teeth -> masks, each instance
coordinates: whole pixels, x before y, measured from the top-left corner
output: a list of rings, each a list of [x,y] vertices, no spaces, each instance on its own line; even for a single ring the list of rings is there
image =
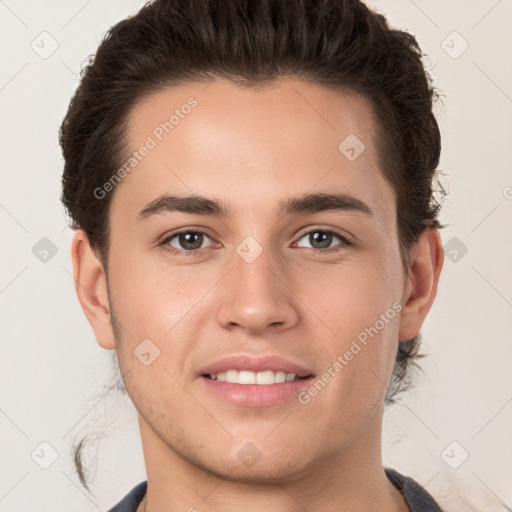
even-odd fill
[[[276,371],[274,375],[274,382],[277,383],[281,383],[286,381],[286,372],[282,371]],[[295,375],[294,374],[289,374],[294,376],[295,379]]]
[[[235,370],[229,370],[227,373],[227,381],[242,384],[256,384],[256,379],[257,375],[253,372],[249,371],[242,371],[238,372]]]
[[[268,385],[278,383],[289,382],[298,379],[296,374],[279,371],[268,370],[259,372],[255,372],[243,370],[242,371],[232,370],[226,370],[228,371],[211,374],[209,378],[223,382],[242,384],[249,384]]]

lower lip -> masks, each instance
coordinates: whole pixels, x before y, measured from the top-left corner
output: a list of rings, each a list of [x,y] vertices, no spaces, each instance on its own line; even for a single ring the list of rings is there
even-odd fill
[[[250,407],[261,407],[275,405],[291,399],[296,398],[300,392],[304,390],[310,385],[313,378],[309,377],[293,381],[268,385],[246,384],[229,383],[211,379],[203,376],[202,378],[208,390],[229,403],[241,406]]]

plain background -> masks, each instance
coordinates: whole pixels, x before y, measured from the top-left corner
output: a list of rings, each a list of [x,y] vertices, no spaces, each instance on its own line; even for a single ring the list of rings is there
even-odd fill
[[[115,393],[100,398],[111,377],[111,353],[98,346],[74,293],[70,252],[71,232],[59,200],[62,163],[57,131],[78,82],[80,69],[110,26],[142,7],[142,0],[36,1],[0,0],[0,36],[2,44],[2,65],[0,69],[1,149],[0,216],[2,235],[0,286],[1,332],[0,461],[0,509],[4,511],[107,510],[146,476],[135,411],[130,401]],[[441,221],[449,226],[442,231],[446,259],[435,304],[423,328],[424,375],[417,376],[416,387],[386,412],[383,439],[384,464],[416,479],[449,510],[472,509],[455,505],[461,495],[474,503],[474,510],[500,511],[512,506],[512,338],[512,68],[512,1],[371,0],[370,5],[387,15],[392,25],[413,32],[427,56],[425,63],[445,97],[436,109],[442,132],[441,183],[446,193]],[[87,432],[105,436],[85,451],[92,481],[92,494],[83,489],[72,466],[71,444]]]

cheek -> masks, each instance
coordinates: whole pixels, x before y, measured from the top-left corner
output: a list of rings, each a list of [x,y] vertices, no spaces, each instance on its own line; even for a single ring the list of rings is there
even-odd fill
[[[371,326],[395,304],[399,303],[401,296],[402,278],[398,260],[388,257],[382,258],[382,252],[374,255],[369,253],[344,265],[326,267],[322,272],[315,272],[314,277],[304,278],[299,296],[304,297],[306,305],[333,331],[340,340],[350,339]],[[396,317],[394,309],[388,316]],[[388,322],[387,326],[397,322]]]
[[[190,312],[201,297],[208,290],[209,282],[206,272],[192,272],[189,266],[177,267],[159,264],[149,258],[146,264],[143,257],[136,259],[132,256],[126,254],[124,258],[119,258],[121,264],[114,269],[111,277],[112,299],[119,319],[126,323],[127,330],[137,339],[141,337],[146,338],[165,339],[166,334],[183,318]]]
[[[363,396],[375,403],[380,400],[386,388],[395,360],[398,343],[401,291],[403,277],[398,255],[392,249],[385,258],[382,251],[373,255],[368,253],[366,257],[337,270],[330,269],[329,274],[324,276],[317,276],[315,287],[311,287],[308,293],[304,290],[310,304],[316,305],[319,317],[335,334],[326,332],[331,342],[323,346],[326,367],[341,359],[342,369],[336,375],[344,375],[336,382],[345,388],[343,394],[355,397]]]

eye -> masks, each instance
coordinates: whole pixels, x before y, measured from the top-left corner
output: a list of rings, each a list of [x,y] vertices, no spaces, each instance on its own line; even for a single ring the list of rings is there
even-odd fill
[[[164,248],[172,253],[188,253],[192,254],[204,248],[203,243],[206,239],[211,239],[205,232],[189,230],[175,233],[163,240],[162,244]]]
[[[317,228],[303,234],[296,244],[309,250],[317,252],[328,253],[342,250],[348,246],[354,245],[349,239],[349,235],[344,235],[333,230],[321,229]],[[205,243],[206,239],[213,241],[206,233],[196,230],[186,230],[180,232],[174,233],[163,240],[160,245],[166,250],[174,254],[193,255],[208,247]],[[332,247],[331,245],[336,238],[342,242]],[[304,246],[300,243],[304,238],[310,246]]]
[[[332,230],[320,229],[315,229],[304,234],[297,243],[304,239],[306,239],[310,246],[305,248],[326,253],[338,251],[348,246],[352,245],[352,243],[347,236]],[[331,243],[337,238],[341,241],[341,243],[331,248]]]

